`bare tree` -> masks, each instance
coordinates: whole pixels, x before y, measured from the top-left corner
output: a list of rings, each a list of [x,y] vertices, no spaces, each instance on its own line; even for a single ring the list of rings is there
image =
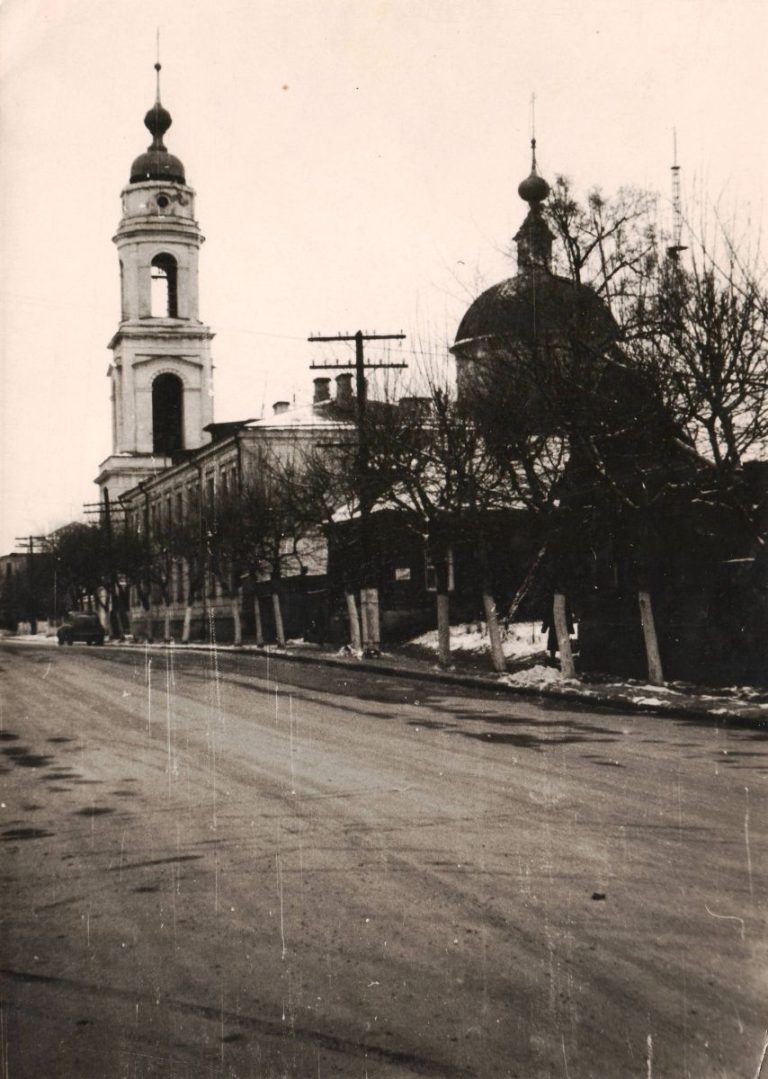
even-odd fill
[[[494,455],[489,452],[470,413],[458,403],[447,385],[441,384],[433,374],[427,373],[428,397],[404,399],[400,402],[376,402],[365,419],[371,479],[379,504],[399,508],[412,529],[420,538],[433,566],[438,634],[438,661],[443,667],[450,664],[450,562],[452,545],[469,537],[476,551],[480,570],[482,599],[490,638],[492,662],[498,671],[506,669],[495,602],[491,589],[488,535],[489,514],[508,503],[509,487]]]
[[[73,522],[60,528],[46,537],[45,548],[54,561],[57,574],[57,587],[64,596],[68,606],[78,609],[85,608],[92,612],[94,606],[103,608],[102,595],[109,579],[109,569],[104,531],[99,524]]]
[[[342,520],[353,521],[359,510],[359,482],[355,439],[344,434],[305,448],[300,457],[300,497],[305,510],[308,528],[328,531]],[[354,652],[361,653],[363,645],[356,593],[360,582],[353,557],[340,559],[351,647]]]
[[[199,491],[193,488],[188,494],[180,517],[173,521],[168,537],[169,548],[176,562],[177,572],[183,572],[182,586],[184,591],[185,610],[181,642],[188,644],[191,636],[193,607],[204,586],[206,568],[208,560],[204,522],[201,508]]]
[[[207,536],[215,572],[225,594],[231,601],[237,643],[241,638],[240,615],[243,576],[249,575],[254,583],[254,610],[257,638],[263,634],[256,584],[265,572],[269,575],[276,640],[282,648],[286,643],[282,605],[282,578],[286,567],[301,569],[303,565],[303,543],[311,530],[311,516],[304,502],[301,464],[295,451],[283,456],[264,449],[250,461],[249,469],[236,489],[221,489],[216,495],[214,508],[207,524]]]
[[[763,454],[768,438],[768,293],[764,288],[756,257],[745,262],[733,240],[720,228],[719,242],[693,241],[684,263],[670,260],[660,267],[652,292],[646,299],[636,319],[645,323],[639,343],[637,360],[653,373],[672,410],[699,451],[712,462],[718,476],[727,483],[750,456]]]

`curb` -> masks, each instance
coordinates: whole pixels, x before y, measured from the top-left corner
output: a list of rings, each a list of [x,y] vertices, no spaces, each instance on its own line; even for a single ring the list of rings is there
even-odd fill
[[[695,703],[687,704],[664,703],[653,705],[627,699],[618,699],[590,689],[580,692],[576,689],[520,686],[479,676],[456,674],[447,671],[427,670],[404,668],[384,662],[357,661],[325,654],[307,655],[258,647],[224,646],[222,650],[232,654],[274,659],[311,666],[316,665],[377,674],[429,683],[493,692],[499,692],[527,698],[542,698],[582,705],[586,708],[597,708],[682,719],[705,719],[717,723],[731,723],[768,730],[768,710],[764,716],[745,714],[737,710],[714,712]],[[173,646],[187,651],[207,653],[217,650],[217,645],[192,644]],[[109,647],[133,651],[142,646],[139,642],[131,644],[116,642]],[[161,644],[149,647],[168,647]]]

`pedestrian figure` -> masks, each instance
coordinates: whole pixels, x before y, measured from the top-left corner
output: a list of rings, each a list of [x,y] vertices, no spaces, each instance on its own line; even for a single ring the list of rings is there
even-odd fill
[[[558,651],[559,651],[555,626],[554,624],[553,609],[554,598],[553,596],[547,608],[547,613],[541,627],[541,632],[548,634],[546,647],[552,661],[555,662]],[[570,638],[574,633],[575,629],[571,607],[568,602],[566,609],[567,629]]]

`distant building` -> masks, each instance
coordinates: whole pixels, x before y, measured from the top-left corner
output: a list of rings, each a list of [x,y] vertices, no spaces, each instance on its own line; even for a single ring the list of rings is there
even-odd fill
[[[287,462],[316,445],[355,437],[354,404],[349,383],[351,375],[338,375],[335,397],[331,398],[328,378],[316,378],[312,403],[294,408],[286,401],[275,402],[272,415],[259,419],[207,425],[212,441],[124,493],[120,502],[133,534],[149,536],[172,521],[181,522],[193,511],[213,515],[218,498],[243,489],[257,477],[265,452]],[[303,538],[295,558],[286,554],[282,570],[286,628],[290,636],[303,634],[308,605],[321,603],[308,597],[323,592],[323,614],[312,613],[311,620],[325,619],[327,553],[325,537],[322,533]],[[207,567],[194,604],[192,633],[195,638],[216,635],[217,639],[225,640],[232,634],[231,609],[215,573]],[[171,569],[171,623],[176,636],[183,620],[189,581],[189,566],[180,558]],[[250,577],[243,582],[245,631],[252,632],[252,604],[259,591],[259,581]],[[134,587],[130,596],[133,633],[147,633],[149,620]],[[160,598],[154,589],[151,616],[159,618]],[[271,632],[269,605],[265,605],[266,631]]]

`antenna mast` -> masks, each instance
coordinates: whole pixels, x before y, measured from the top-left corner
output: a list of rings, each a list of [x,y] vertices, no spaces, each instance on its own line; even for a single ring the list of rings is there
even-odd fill
[[[677,161],[677,146],[676,129],[673,129],[673,164],[671,168],[672,180],[672,243],[667,249],[667,254],[671,260],[677,262],[681,253],[688,248],[681,243],[683,222],[682,213],[680,177],[680,167]]]

